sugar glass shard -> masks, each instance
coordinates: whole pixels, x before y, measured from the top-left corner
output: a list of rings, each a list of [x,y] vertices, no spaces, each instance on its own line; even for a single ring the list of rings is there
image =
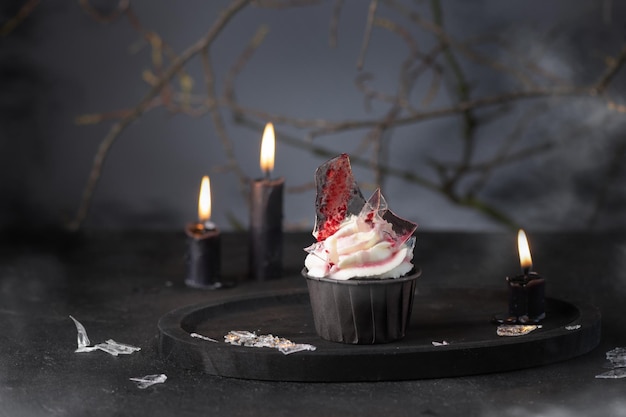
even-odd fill
[[[618,347],[611,350],[606,353],[606,359],[611,362],[611,367],[615,368],[626,367],[626,348]]]
[[[287,355],[303,351],[315,351],[316,347],[312,345],[308,344],[299,344],[291,343],[293,344],[278,346],[278,350],[285,355]]]
[[[250,347],[261,347],[277,349],[285,355],[303,351],[312,351],[317,350],[315,346],[307,344],[296,344],[288,339],[275,336],[271,334],[263,335],[258,335],[254,332],[244,331],[231,331],[226,335],[224,336],[225,342],[234,345]]]
[[[382,195],[379,188],[377,189],[368,200],[359,214],[360,221],[371,223],[375,218],[383,220],[390,224],[395,236],[393,238],[396,244],[401,245],[411,238],[418,226],[414,223],[399,217],[389,210],[388,205],[385,199]]]
[[[80,347],[75,350],[76,353],[79,353],[92,352],[99,349],[97,346],[87,346],[83,347]]]
[[[95,345],[95,349],[96,348],[113,356],[118,356],[119,352],[115,347],[111,346],[107,343],[100,343]]]
[[[522,336],[542,327],[538,325],[501,325],[497,327],[497,336],[510,337]]]
[[[626,368],[621,367],[619,368],[613,369],[603,373],[595,376],[595,378],[600,379],[620,379],[626,377]]]
[[[136,382],[139,389],[144,389],[156,384],[163,383],[167,380],[167,376],[164,374],[155,374],[151,375],[147,375],[142,377],[134,378],[128,378],[132,381]]]
[[[106,343],[110,348],[115,350],[118,354],[131,354],[133,353],[141,350],[141,348],[126,344],[117,342],[112,339],[107,339]]]
[[[373,216],[377,215],[382,218],[384,214],[388,209],[387,203],[385,199],[381,193],[380,188],[377,188],[364,205],[359,214],[359,217],[366,219],[371,220]]]
[[[197,338],[207,341],[218,343],[218,340],[193,332],[194,333],[190,333],[190,337]]]
[[[396,215],[391,210],[387,210],[383,216],[383,219],[389,223],[390,223],[396,235],[397,243],[404,243],[410,239],[417,228],[417,224],[411,222]]]
[[[95,349],[96,348],[112,355],[117,356],[121,354],[131,354],[137,351],[141,350],[141,348],[117,342],[109,338],[106,342],[95,345]]]
[[[76,352],[88,352],[96,349],[94,348],[89,348],[91,343],[89,339],[85,328],[80,322],[70,315],[69,317],[73,320],[77,330],[77,343],[78,347]]]
[[[344,219],[350,214],[358,215],[366,202],[353,176],[349,158],[347,154],[342,154],[319,166],[316,171],[315,178],[317,191],[316,200],[316,223],[312,234],[318,241],[322,241],[336,232]]]
[[[256,333],[247,331],[230,331],[224,338],[225,342],[230,344],[244,346],[249,346],[256,342],[257,338]]]

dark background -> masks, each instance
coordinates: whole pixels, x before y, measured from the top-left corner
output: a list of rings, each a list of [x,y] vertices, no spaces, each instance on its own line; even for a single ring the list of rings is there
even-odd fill
[[[63,227],[75,216],[97,147],[113,121],[87,125],[75,124],[77,116],[133,108],[149,89],[144,74],[151,69],[151,48],[123,16],[108,23],[96,21],[77,1],[40,2],[16,28],[0,39],[0,228]],[[523,130],[517,147],[547,142],[549,150],[496,168],[479,197],[524,227],[539,230],[584,229],[606,230],[626,227],[623,152],[625,147],[624,72],[618,72],[606,94],[596,98],[589,94],[524,100],[478,110],[474,162],[489,156],[515,128]],[[340,16],[337,48],[329,47],[329,30],[334,2],[325,0],[307,7],[275,8],[249,7],[233,18],[211,48],[220,95],[229,70],[261,24],[267,24],[270,33],[241,72],[236,82],[237,100],[244,106],[295,118],[339,120],[371,118],[387,113],[389,105],[375,100],[369,109],[354,81],[361,74],[371,74],[371,87],[392,94],[397,89],[399,70],[408,48],[396,35],[375,26],[362,71],[356,68],[364,33],[369,2],[347,0]],[[208,115],[173,114],[161,106],[150,110],[123,132],[109,154],[84,228],[146,228],[177,229],[194,219],[200,176],[212,175],[214,220],[224,229],[247,226],[247,206],[236,176],[225,168],[226,155]],[[517,68],[522,58],[556,74],[566,84],[589,86],[604,72],[608,57],[618,54],[626,34],[626,4],[617,1],[573,2],[568,0],[519,2],[442,0],[446,31],[461,43],[496,34],[500,42],[481,42],[479,52]],[[388,164],[437,180],[431,159],[455,161],[461,154],[462,118],[459,114],[400,126],[386,132]],[[389,176],[382,189],[395,212],[419,223],[424,230],[502,230],[508,226],[475,207],[463,207],[447,195]],[[157,32],[178,54],[204,34],[230,1],[132,1],[132,9],[144,27]],[[278,137],[275,176],[284,176],[289,187],[311,182],[314,169],[328,157],[304,148],[312,143],[332,153],[356,153],[368,130],[356,129],[307,141],[307,130],[276,123]],[[236,122],[227,108],[222,109],[237,160],[246,176],[259,177],[258,152],[263,119],[252,117],[255,127]],[[510,76],[457,55],[474,98],[520,89]],[[285,228],[309,229],[313,221],[314,190],[286,195]],[[433,45],[433,37],[415,26],[385,2],[380,2],[377,14],[407,27],[423,52]],[[446,107],[455,97],[454,72],[441,56],[444,83],[429,108]],[[204,95],[200,60],[196,56],[186,68],[194,81],[193,94]],[[374,173],[361,165],[354,169],[366,195],[373,190]],[[4,25],[27,2],[5,0],[0,8]],[[425,1],[400,1],[428,19],[432,17],[432,3]],[[114,10],[118,2],[101,0],[88,3],[104,14]],[[418,105],[431,83],[418,81],[411,99]],[[296,138],[300,146],[280,138]]]

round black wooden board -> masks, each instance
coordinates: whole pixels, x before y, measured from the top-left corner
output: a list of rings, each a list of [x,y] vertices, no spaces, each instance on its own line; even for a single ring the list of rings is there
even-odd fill
[[[161,355],[186,368],[199,369],[213,375],[250,379],[285,381],[366,381],[399,380],[446,377],[506,371],[543,365],[572,358],[590,351],[599,344],[600,336],[600,313],[595,307],[548,298],[546,302],[546,317],[541,328],[523,336],[511,337],[496,336],[496,326],[490,321],[493,315],[505,312],[507,296],[505,292],[482,289],[439,289],[419,289],[415,297],[411,323],[405,338],[393,343],[373,345],[349,345],[325,341],[315,333],[307,291],[302,290],[234,298],[224,301],[184,307],[166,314],[159,321],[160,342],[159,347]],[[293,342],[313,344],[318,349],[285,355],[275,349],[234,346],[223,342],[223,337],[231,330],[245,330],[287,338]],[[219,344],[191,337],[192,332],[216,339]],[[449,345],[434,346],[432,342],[444,342]]]

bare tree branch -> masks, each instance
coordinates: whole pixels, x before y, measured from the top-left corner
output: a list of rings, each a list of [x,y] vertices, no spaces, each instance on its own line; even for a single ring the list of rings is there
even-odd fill
[[[434,119],[458,114],[468,110],[504,104],[509,102],[527,99],[533,99],[545,97],[559,97],[591,94],[590,89],[582,87],[551,88],[541,88],[530,90],[523,90],[483,97],[468,101],[432,110],[419,112],[396,119],[395,123],[398,125],[405,125],[429,119]],[[321,127],[311,133],[313,137],[349,130],[370,128],[381,122],[378,120],[364,119],[366,120],[351,120],[338,122],[312,121],[299,120],[298,127]],[[288,118],[285,122],[289,122]]]
[[[476,126],[487,121],[484,109],[495,108],[500,115],[509,109],[511,104],[531,99],[597,96],[611,111],[626,112],[623,105],[608,97],[607,90],[626,61],[626,46],[622,46],[618,54],[607,59],[607,67],[592,86],[565,85],[533,62],[511,66],[478,51],[477,44],[490,38],[476,37],[459,42],[445,30],[441,6],[438,0],[431,0],[433,20],[429,21],[410,8],[393,0],[383,0],[384,4],[407,18],[409,22],[422,31],[434,35],[437,42],[430,51],[421,52],[417,45],[417,35],[393,20],[377,16],[379,0],[371,0],[357,65],[360,70],[363,66],[374,26],[384,29],[400,37],[409,50],[399,69],[396,91],[391,93],[378,91],[369,85],[371,74],[361,73],[356,78],[357,89],[363,93],[366,106],[374,100],[389,106],[382,114],[354,120],[333,120],[296,117],[248,107],[238,102],[235,90],[236,80],[266,37],[269,28],[261,26],[226,74],[222,97],[217,94],[210,46],[223,28],[237,12],[248,4],[270,8],[296,7],[318,2],[303,0],[241,0],[233,2],[213,24],[208,33],[179,55],[175,54],[157,33],[143,28],[130,7],[122,9],[133,26],[152,46],[152,71],[145,72],[145,80],[152,88],[134,108],[93,115],[85,115],[79,120],[84,123],[95,123],[112,119],[117,119],[98,148],[76,217],[71,226],[76,229],[85,219],[107,155],[114,142],[130,124],[151,108],[164,105],[170,112],[179,112],[194,116],[209,114],[227,158],[226,164],[220,168],[237,174],[243,192],[248,179],[235,156],[233,144],[222,115],[224,109],[230,110],[237,123],[254,127],[258,132],[269,119],[277,126],[289,126],[304,130],[303,135],[313,137],[366,130],[352,160],[354,164],[370,168],[374,172],[376,184],[383,185],[386,176],[392,176],[445,196],[455,205],[477,210],[501,224],[515,226],[514,220],[478,197],[496,169],[506,164],[552,150],[554,146],[549,142],[512,151],[512,146],[522,135],[516,131],[503,144],[493,157],[476,162]],[[449,116],[459,116],[462,123],[462,157],[455,163],[431,162],[439,175],[439,181],[428,180],[414,172],[390,166],[386,158],[394,128]],[[519,81],[520,87],[507,92],[481,97],[473,97],[462,65],[470,61]],[[201,56],[207,97],[192,96],[191,81],[184,67],[196,54]],[[335,152],[314,142],[291,137],[281,133],[278,140],[320,156],[331,157]],[[454,95],[446,98],[449,103],[436,108],[424,108],[441,97],[440,88],[445,67],[454,81]],[[344,0],[335,0],[332,11],[329,39],[331,46],[337,45],[339,18],[344,4]],[[421,99],[421,109],[411,102],[420,102],[411,92],[419,80],[431,81]],[[311,183],[290,186],[289,192],[300,192],[310,189]],[[171,83],[175,76],[180,78],[180,86]],[[480,119],[475,115],[481,110]]]
[[[78,229],[87,215],[94,192],[98,183],[103,166],[109,151],[116,140],[122,132],[148,109],[153,98],[160,93],[165,86],[188,61],[210,45],[233,17],[251,1],[249,0],[237,0],[230,4],[228,8],[223,11],[206,34],[182,53],[171,65],[163,75],[138,104],[131,113],[113,125],[98,147],[86,185],[75,217],[68,226],[70,230]]]

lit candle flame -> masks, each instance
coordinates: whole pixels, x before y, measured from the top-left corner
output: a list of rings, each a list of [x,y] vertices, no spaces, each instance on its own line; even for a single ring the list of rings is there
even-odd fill
[[[525,233],[521,228],[518,233],[518,249],[520,261],[520,265],[523,271],[526,273],[531,269],[532,265],[532,260],[528,242]]]
[[[260,157],[260,167],[267,177],[274,168],[275,140],[274,128],[272,123],[267,123],[262,137]]]
[[[208,176],[204,176],[202,179],[198,203],[198,218],[201,223],[205,223],[209,221],[211,216],[211,199],[210,180]]]

